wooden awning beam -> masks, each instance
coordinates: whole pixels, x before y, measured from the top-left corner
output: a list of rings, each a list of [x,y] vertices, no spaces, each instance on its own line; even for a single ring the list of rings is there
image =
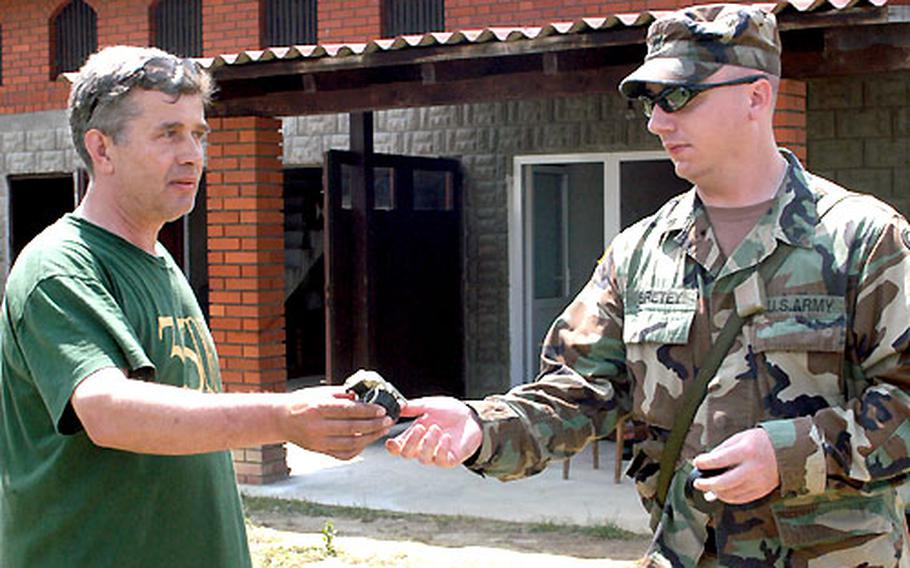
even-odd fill
[[[910,70],[910,22],[889,25],[858,28],[834,28],[814,31],[814,36],[811,42],[804,37],[804,44],[813,43],[814,49],[789,48],[785,37],[782,61],[784,77],[810,79],[815,77],[859,75],[880,72]]]
[[[645,26],[556,35],[531,40],[495,41],[381,51],[359,55],[286,60],[220,66],[213,71],[220,89],[211,111],[214,116],[282,116],[391,109],[542,97],[555,97],[616,91],[619,81],[643,60]],[[786,78],[805,79],[820,76],[860,74],[878,71],[910,69],[910,6],[867,7],[807,13],[782,12],[779,16],[784,44],[783,73]]]
[[[615,68],[569,72],[547,75],[539,71],[512,74],[506,77],[494,76],[463,80],[454,83],[438,82],[430,84],[416,84],[411,82],[389,83],[363,88],[310,92],[299,90],[289,90],[220,101],[214,104],[210,114],[214,116],[286,116],[365,111],[453,104],[472,103],[542,97],[576,96],[582,94],[615,92],[619,81],[633,70],[634,65]]]
[[[472,61],[513,56],[524,56],[554,52],[585,50],[597,48],[636,45],[644,45],[645,27],[615,29],[610,31],[551,36],[532,40],[442,45],[384,51],[354,55],[265,61],[221,66],[213,70],[213,74],[218,82],[245,79],[273,78],[280,76],[292,76],[308,73],[321,73],[351,70],[363,71],[368,68],[377,69],[387,67],[418,65],[426,63],[442,63],[458,61]]]

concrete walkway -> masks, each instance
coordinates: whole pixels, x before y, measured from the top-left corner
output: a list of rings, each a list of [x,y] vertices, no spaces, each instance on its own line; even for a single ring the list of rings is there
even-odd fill
[[[345,462],[288,444],[289,479],[266,486],[240,485],[245,495],[298,499],[324,504],[352,506],[405,512],[472,516],[522,522],[561,522],[584,525],[608,523],[639,533],[649,533],[648,518],[638,499],[631,480],[624,477],[619,485],[613,481],[614,444],[603,440],[600,444],[600,469],[593,469],[591,447],[572,459],[569,480],[562,479],[562,462],[552,463],[545,471],[531,478],[503,483],[491,478],[483,478],[461,467],[450,470],[426,466],[389,455],[380,442],[370,446],[358,458]]]

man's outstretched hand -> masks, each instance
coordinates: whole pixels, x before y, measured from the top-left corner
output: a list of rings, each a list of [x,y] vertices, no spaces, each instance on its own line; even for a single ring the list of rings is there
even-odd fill
[[[410,459],[417,459],[424,464],[450,468],[460,464],[474,454],[482,443],[482,430],[471,409],[464,403],[454,398],[446,397],[428,397],[409,401],[400,414],[404,417],[416,417],[414,423],[404,432],[396,437],[386,441],[386,448],[391,454]]]
[[[339,386],[326,386],[301,389],[287,395],[290,399],[289,409],[285,421],[285,438],[306,449],[327,454],[342,460],[349,460],[362,452],[365,447],[388,433],[393,421],[385,415],[385,409],[380,406],[353,401],[354,394],[345,392]]]

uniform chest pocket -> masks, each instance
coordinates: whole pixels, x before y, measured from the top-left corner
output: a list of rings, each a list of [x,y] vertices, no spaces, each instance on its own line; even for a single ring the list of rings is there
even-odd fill
[[[779,351],[795,351],[840,352],[844,350],[846,335],[846,316],[844,298],[835,296],[796,296],[788,297],[768,298],[768,311],[753,316],[745,328],[754,352]]]
[[[623,341],[628,344],[640,343],[681,344],[688,343],[691,325],[697,308],[698,296],[697,290],[682,288],[633,290],[627,299],[623,327]]]

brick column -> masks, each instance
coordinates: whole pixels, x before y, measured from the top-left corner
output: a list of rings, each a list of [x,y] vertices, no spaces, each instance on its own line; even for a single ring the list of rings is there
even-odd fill
[[[223,383],[227,392],[282,392],[286,390],[284,298],[284,219],[283,213],[280,120],[269,118],[242,117],[210,120],[212,131],[209,139],[207,176],[208,248],[211,328],[220,358]],[[234,451],[234,460],[239,482],[257,484],[269,483],[287,477],[286,453],[282,444]]]
[[[805,166],[807,157],[806,112],[806,83],[800,80],[782,79],[774,119],[774,131],[778,145],[791,150]]]

